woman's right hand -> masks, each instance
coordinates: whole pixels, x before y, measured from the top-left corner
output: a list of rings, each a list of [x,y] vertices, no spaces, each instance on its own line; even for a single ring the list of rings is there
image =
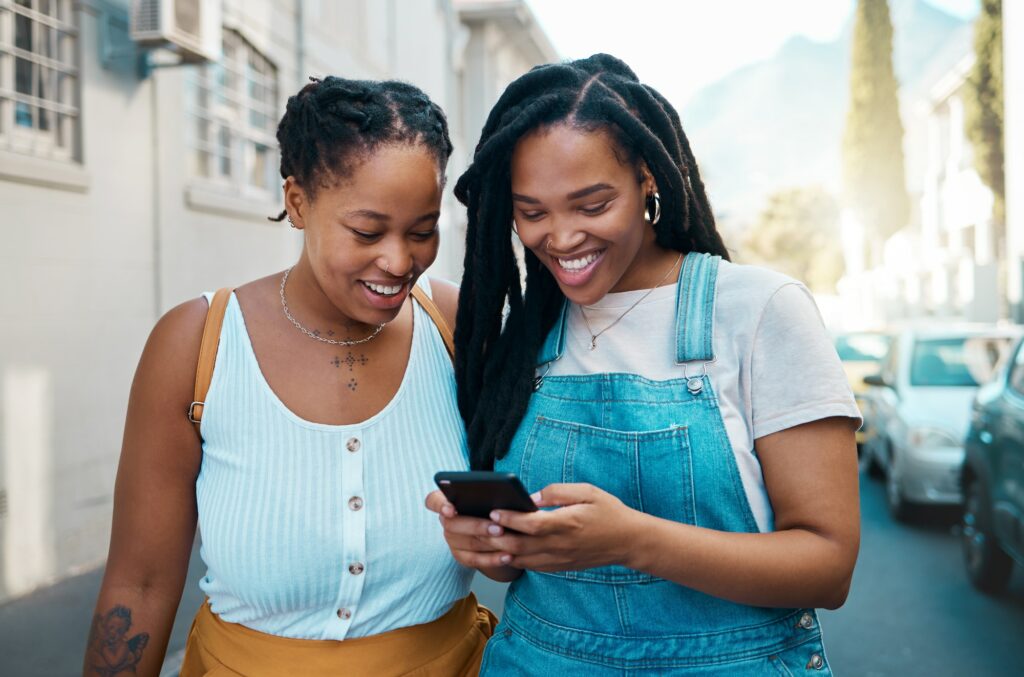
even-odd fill
[[[506,553],[494,549],[488,541],[488,537],[499,536],[505,533],[504,528],[487,519],[464,516],[459,516],[454,506],[449,502],[441,491],[435,490],[427,496],[426,507],[437,514],[444,530],[445,539],[456,561],[468,567],[477,569],[493,580],[504,582],[515,580],[522,574],[522,570],[502,564],[499,558]]]

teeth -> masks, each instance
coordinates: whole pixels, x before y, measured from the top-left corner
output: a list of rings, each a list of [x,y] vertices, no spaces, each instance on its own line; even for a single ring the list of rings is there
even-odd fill
[[[387,286],[379,285],[367,282],[363,282],[366,286],[373,291],[379,294],[389,296],[394,295],[400,292],[404,285],[392,286]]]
[[[566,270],[572,271],[581,270],[599,258],[601,252],[595,252],[583,257],[575,259],[556,259],[561,267]]]

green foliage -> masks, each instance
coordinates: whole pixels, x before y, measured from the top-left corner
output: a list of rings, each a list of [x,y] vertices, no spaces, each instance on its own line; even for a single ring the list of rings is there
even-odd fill
[[[852,43],[850,86],[850,100],[843,142],[843,196],[845,205],[852,209],[865,228],[869,245],[869,263],[877,262],[885,239],[906,225],[910,210],[904,175],[903,128],[899,113],[898,86],[892,62],[893,32],[887,0],[858,0]]]
[[[837,201],[821,187],[804,187],[781,191],[769,196],[766,208],[762,211],[756,224],[748,231],[741,254],[743,261],[761,264],[789,275],[806,283],[813,292],[834,293],[836,283],[844,273],[844,264],[839,231],[839,207]]]
[[[982,0],[982,11],[975,22],[974,35],[974,47],[976,61],[967,81],[967,95],[964,102],[966,135],[973,145],[975,166],[981,178],[994,194],[995,200],[993,217],[997,224],[1004,224],[1004,201],[1005,197],[1003,127],[1004,116],[1003,97],[1003,64],[1001,0]]]

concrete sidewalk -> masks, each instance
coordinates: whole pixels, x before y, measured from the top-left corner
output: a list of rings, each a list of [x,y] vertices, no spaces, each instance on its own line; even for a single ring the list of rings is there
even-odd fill
[[[83,657],[103,572],[101,568],[60,582],[0,606],[0,675],[12,677],[80,677]],[[196,546],[192,554],[187,580],[173,628],[162,677],[170,677],[177,674],[191,621],[204,597],[197,584],[204,572]]]
[[[80,677],[83,656],[103,572],[101,568],[66,580],[0,606],[0,675],[7,677]],[[186,584],[175,620],[161,677],[176,677],[180,666],[191,621],[204,597],[197,584],[205,571],[199,556],[197,545],[193,550]],[[500,615],[502,610],[505,586],[477,574],[472,587],[479,600]]]

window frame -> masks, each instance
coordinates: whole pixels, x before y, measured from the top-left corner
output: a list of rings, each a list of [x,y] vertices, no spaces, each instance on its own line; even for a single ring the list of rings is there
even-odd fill
[[[81,111],[80,107],[81,65],[79,13],[74,0],[27,0],[28,5],[12,0],[0,0],[0,152],[68,165],[81,165]],[[18,20],[28,21],[31,30],[28,49],[18,46]],[[21,64],[28,64],[31,93],[19,91],[17,75]],[[18,120],[22,106],[29,111],[31,127]],[[49,128],[42,130],[40,120],[45,120]],[[48,4],[48,13],[42,12],[44,2]]]
[[[186,146],[188,154],[189,202],[201,208],[209,196],[217,193],[268,202],[272,201],[276,192],[277,158],[276,128],[278,113],[279,71],[276,63],[236,29],[223,27],[223,55],[218,62],[194,67],[186,79]],[[261,184],[254,181],[257,170],[263,178]]]

